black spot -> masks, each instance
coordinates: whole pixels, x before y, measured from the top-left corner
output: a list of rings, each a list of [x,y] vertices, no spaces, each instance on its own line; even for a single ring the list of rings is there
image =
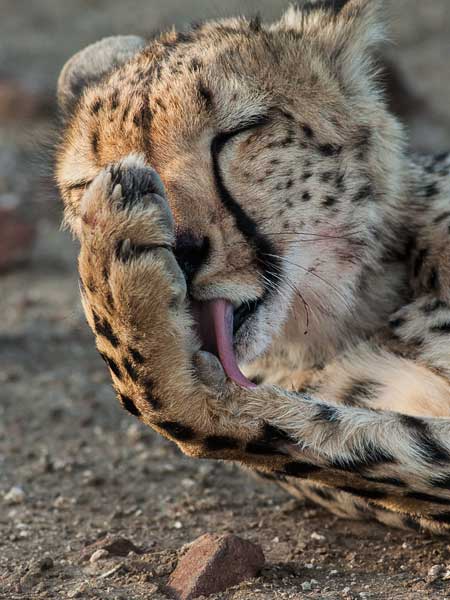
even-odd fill
[[[371,490],[359,489],[354,487],[348,486],[344,486],[336,488],[349,494],[367,499],[368,500],[380,500],[385,498],[388,496],[384,492],[377,490]]]
[[[406,483],[401,480],[397,478],[391,477],[371,477],[367,476],[364,478],[371,482],[377,483],[385,485],[389,485],[397,487],[406,487]]]
[[[107,339],[114,348],[119,347],[119,339],[114,333],[110,324],[106,319],[101,319],[93,310],[93,315],[95,331],[98,335],[102,337]]]
[[[305,191],[302,196],[302,200],[305,202],[309,201],[311,200],[311,196],[310,192],[306,191]]]
[[[368,403],[380,392],[381,384],[373,380],[353,381],[343,392],[341,397],[341,401],[343,405],[351,407],[367,407]]]
[[[201,98],[205,105],[208,110],[212,109],[213,103],[213,95],[211,91],[205,84],[202,80],[198,84],[197,88],[200,99]]]
[[[330,207],[336,204],[336,198],[332,196],[326,196],[325,200],[322,203],[322,205],[326,207]]]
[[[100,354],[103,359],[110,369],[115,376],[120,380],[122,379],[122,375],[120,370],[118,366],[114,360],[105,354],[101,352],[100,353]]]
[[[97,99],[93,104],[91,108],[91,112],[94,114],[98,114],[103,105],[103,101],[101,99]]]
[[[345,177],[344,173],[340,173],[342,174],[339,174],[336,180],[336,187],[339,192],[344,192],[345,190],[345,182],[344,184]]]
[[[131,380],[135,382],[138,381],[138,374],[131,362],[126,358],[125,358],[122,363],[124,368],[131,379]]]
[[[440,309],[448,309],[449,305],[445,302],[439,299],[435,299],[429,303],[426,304],[422,309],[423,313],[427,315],[431,314],[435,312]]]
[[[340,413],[339,408],[331,405],[321,404],[316,407],[316,412],[313,418],[313,421],[325,421],[331,423],[335,423],[340,421]]]
[[[438,291],[440,287],[440,279],[439,274],[436,268],[432,268],[428,279],[428,288],[429,290]]]
[[[204,440],[204,447],[209,451],[214,451],[212,452],[223,450],[235,449],[239,448],[239,442],[235,439],[231,437],[227,436],[207,436]]]
[[[261,31],[262,27],[261,16],[257,15],[250,20],[249,24],[249,28],[253,33],[257,33]]]
[[[296,443],[295,439],[291,437],[288,433],[275,426],[265,423],[261,437],[248,443],[246,447],[246,452],[253,454],[268,455],[284,455],[285,453],[276,446],[276,444],[285,443]]]
[[[339,155],[342,150],[342,146],[338,146],[330,144],[326,144],[319,146],[319,150],[323,156],[329,157]]]
[[[405,528],[410,529],[419,533],[422,529],[419,522],[413,517],[411,516],[407,516],[402,518],[402,523]]]
[[[194,430],[189,427],[176,422],[168,421],[154,423],[156,426],[164,431],[169,435],[175,439],[179,441],[189,441],[194,440],[196,436]]]
[[[145,389],[143,391],[146,402],[155,410],[161,410],[161,403],[160,399],[156,397],[154,390],[154,384],[152,380],[148,379],[141,383]]]
[[[111,110],[113,110],[113,111],[117,109],[119,105],[119,92],[116,88],[112,93],[110,98],[110,102]]]
[[[430,480],[430,484],[431,486],[450,490],[450,474],[447,475],[443,477],[437,477],[439,476],[434,477]]]
[[[444,212],[444,213],[435,218],[433,222],[436,224],[438,224],[450,217],[450,212]]]
[[[418,254],[414,262],[413,271],[414,276],[416,279],[419,275],[423,267],[425,261],[428,255],[428,249],[422,249]]]
[[[122,394],[119,394],[120,399],[121,403],[126,410],[133,415],[137,417],[141,417],[141,413],[134,403],[129,397]]]
[[[449,334],[450,332],[450,322],[446,322],[432,327],[431,330],[432,333]]]
[[[439,523],[450,524],[450,513],[446,512],[447,513],[442,513],[435,515],[427,515],[427,518],[433,521],[434,522]]]
[[[332,172],[325,172],[323,173],[322,173],[320,178],[323,183],[327,183],[332,180],[333,174]]]
[[[290,189],[293,185],[293,181],[294,180],[290,179],[286,182],[285,189]]]
[[[424,191],[425,197],[430,198],[435,196],[439,194],[440,191],[437,182],[434,182],[426,186]]]
[[[317,495],[320,498],[325,501],[335,501],[336,499],[336,493],[332,490],[324,487],[322,488],[313,488],[313,493]]]
[[[199,59],[197,58],[193,58],[190,63],[190,69],[192,72],[196,72],[200,71],[203,66],[203,62]]]
[[[389,326],[393,329],[397,329],[404,325],[406,322],[407,321],[403,318],[397,318],[389,321]]]
[[[426,493],[420,492],[410,492],[406,494],[406,496],[415,500],[433,503],[444,505],[450,505],[450,499],[437,497]]]
[[[97,156],[98,152],[99,142],[99,135],[98,131],[94,131],[91,138],[91,147],[94,155]]]
[[[315,473],[321,470],[321,468],[317,466],[310,463],[297,461],[293,462],[290,462],[286,464],[280,474],[292,477],[305,477],[310,474]]]
[[[307,181],[308,180],[312,177],[312,173],[310,172],[305,172],[304,174],[303,172],[302,179],[303,181]]]
[[[130,353],[134,361],[138,364],[143,364],[145,361],[145,359],[143,355],[136,349],[130,347],[129,350]]]
[[[353,472],[368,468],[371,468],[379,465],[392,464],[396,462],[395,457],[388,451],[378,446],[373,445],[373,442],[369,441],[364,441],[347,456],[334,459],[330,463],[331,467],[341,470]]]
[[[363,200],[368,199],[372,197],[372,186],[369,184],[361,188],[353,198],[353,202],[360,202]]]
[[[307,138],[311,139],[314,137],[314,133],[312,129],[309,125],[305,124],[303,124],[302,127],[302,129]]]
[[[402,425],[408,429],[419,453],[425,461],[431,464],[438,462],[449,462],[450,456],[448,451],[434,436],[428,424],[419,418],[408,415],[402,415],[399,417]]]

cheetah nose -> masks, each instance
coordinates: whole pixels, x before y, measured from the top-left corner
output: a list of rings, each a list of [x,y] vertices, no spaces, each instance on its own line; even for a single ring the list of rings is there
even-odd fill
[[[180,231],[176,236],[174,253],[178,263],[184,274],[188,283],[191,283],[195,276],[201,268],[207,262],[210,252],[210,241],[208,237],[199,237],[189,231]]]

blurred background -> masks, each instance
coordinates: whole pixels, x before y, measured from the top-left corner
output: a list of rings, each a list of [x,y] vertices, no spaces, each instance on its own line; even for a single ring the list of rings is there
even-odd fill
[[[131,33],[149,37],[157,30],[201,19],[259,12],[267,19],[277,18],[288,3],[283,0],[212,1],[202,0],[0,0],[0,531],[0,598],[157,598],[179,547],[209,529],[242,531],[262,544],[275,568],[266,573],[260,592],[253,586],[230,598],[290,598],[305,578],[304,567],[296,567],[298,558],[338,573],[343,579],[327,584],[331,594],[343,588],[352,568],[363,593],[367,587],[382,590],[391,567],[398,574],[400,562],[406,565],[398,585],[410,588],[409,598],[424,598],[421,583],[430,561],[446,560],[438,546],[426,546],[419,563],[403,544],[410,539],[391,533],[392,565],[376,567],[387,534],[381,527],[372,529],[370,547],[360,542],[357,525],[337,524],[318,510],[301,508],[282,494],[262,487],[231,467],[206,462],[199,465],[180,456],[177,450],[121,413],[113,396],[107,372],[97,356],[79,304],[76,274],[76,247],[68,234],[60,231],[61,205],[52,181],[52,149],[57,139],[55,88],[59,70],[74,52],[106,35]],[[412,150],[438,152],[450,147],[450,0],[386,0],[390,40],[381,57],[390,104],[408,128]],[[97,566],[80,563],[81,550],[102,536],[122,533],[147,549],[147,568],[126,564],[127,578],[97,579]],[[300,542],[325,526],[330,531],[313,546]],[[39,561],[46,555],[53,564],[46,570]],[[353,542],[342,542],[346,535],[354,535]],[[320,573],[313,576],[322,585]]]

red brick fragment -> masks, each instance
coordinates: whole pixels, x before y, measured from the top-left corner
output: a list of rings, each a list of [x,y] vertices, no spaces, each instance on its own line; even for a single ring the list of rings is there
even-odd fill
[[[234,535],[217,535],[205,534],[192,543],[186,554],[181,557],[175,570],[170,577],[168,583],[168,591],[175,600],[191,600],[195,598],[221,592],[244,581],[257,576],[265,564],[264,554],[259,546]]]

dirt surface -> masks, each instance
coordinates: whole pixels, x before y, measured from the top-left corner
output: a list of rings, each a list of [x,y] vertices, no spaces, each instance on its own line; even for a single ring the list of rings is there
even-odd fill
[[[121,600],[166,599],[165,585],[183,546],[204,533],[235,533],[262,546],[268,562],[260,577],[217,596],[212,600],[382,598],[434,599],[450,597],[450,581],[444,577],[450,564],[449,540],[391,530],[378,525],[340,521],[320,509],[301,504],[269,484],[261,483],[232,465],[204,461],[197,463],[182,456],[175,447],[134,421],[118,408],[106,369],[97,354],[80,308],[75,263],[77,248],[68,235],[59,231],[60,206],[49,177],[50,163],[41,150],[54,128],[54,88],[58,70],[72,52],[107,33],[148,33],[159,26],[224,13],[218,2],[129,0],[120,4],[99,0],[0,0],[0,203],[14,196],[24,219],[37,225],[37,241],[30,264],[0,277],[0,598],[31,600],[71,598]],[[450,144],[450,3],[446,0],[397,0],[394,4],[393,43],[387,51],[403,87],[395,89],[393,102],[410,127],[412,147],[439,151]],[[107,535],[124,537],[140,550],[124,556],[101,553],[88,560],[98,547],[87,547]],[[276,15],[284,2],[266,0],[257,4],[263,14]],[[251,13],[256,4],[228,0],[226,14],[238,10]]]

